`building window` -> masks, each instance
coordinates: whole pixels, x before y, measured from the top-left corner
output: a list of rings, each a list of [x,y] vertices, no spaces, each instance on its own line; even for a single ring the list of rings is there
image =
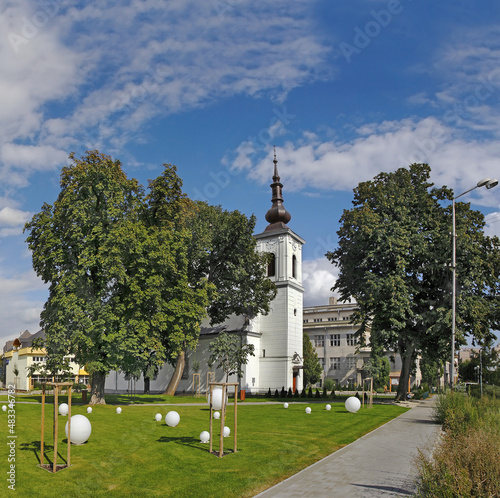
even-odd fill
[[[318,358],[322,371],[323,370],[324,370],[325,363],[325,359],[322,357]]]
[[[341,369],[340,368],[340,357],[331,357],[330,360],[330,369],[337,370]]]
[[[312,320],[315,322],[321,322],[324,320],[321,318],[316,318]]]
[[[315,335],[314,338],[314,346],[317,347],[324,347],[324,335]]]
[[[341,318],[345,321],[346,321],[350,320],[350,316],[344,316]]]
[[[354,334],[346,334],[347,345],[350,346],[355,346],[357,343],[357,339]]]
[[[328,321],[337,321],[337,317],[328,317]]]
[[[346,358],[347,362],[347,367],[350,371],[351,370],[356,368],[356,358],[354,357],[348,357]]]
[[[267,276],[270,277],[275,276],[276,272],[276,257],[274,253],[270,253],[270,260],[268,264],[267,271]]]
[[[340,334],[333,334],[331,335],[330,336],[330,346],[340,346]]]
[[[295,278],[296,278],[297,270],[296,272],[297,263],[297,259],[295,255],[293,255],[292,258],[292,277]]]
[[[310,321],[308,319],[304,319],[303,322],[303,323],[307,323]]]

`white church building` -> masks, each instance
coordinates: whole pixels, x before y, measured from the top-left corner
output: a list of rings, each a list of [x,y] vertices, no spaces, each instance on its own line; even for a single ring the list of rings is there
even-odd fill
[[[270,307],[269,315],[261,315],[249,320],[242,316],[232,316],[221,324],[210,326],[208,320],[201,325],[199,344],[195,351],[188,351],[186,355],[186,363],[182,379],[176,392],[194,392],[199,381],[201,393],[205,393],[209,381],[225,381],[224,371],[210,368],[207,363],[209,355],[208,348],[211,341],[222,331],[238,335],[243,344],[253,344],[255,357],[250,356],[247,364],[243,366],[243,375],[241,379],[229,378],[229,382],[239,382],[239,389],[254,394],[284,389],[302,390],[303,386],[302,358],[303,344],[303,297],[304,289],[302,285],[302,246],[306,242],[286,225],[292,217],[283,205],[282,188],[278,171],[276,155],[274,158],[274,170],[272,188],[272,206],[265,215],[269,224],[262,233],[255,235],[257,251],[271,253],[271,261],[267,268],[268,276],[276,285],[277,294]],[[143,379],[127,379],[121,372],[113,372],[108,375],[105,385],[105,393],[143,392],[144,387]],[[150,392],[164,392],[175,369],[167,363],[150,383]],[[193,364],[198,364],[199,378],[193,370]]]

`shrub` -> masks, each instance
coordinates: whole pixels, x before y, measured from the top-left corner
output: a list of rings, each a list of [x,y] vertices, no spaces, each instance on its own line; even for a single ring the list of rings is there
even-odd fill
[[[283,386],[281,390],[281,392],[280,396],[283,398],[287,397],[286,396],[286,392],[284,386]]]
[[[312,398],[313,397],[312,386],[310,386],[309,389],[307,396],[308,398]]]
[[[293,398],[293,393],[291,387],[289,387],[287,397],[291,398],[292,396]]]
[[[301,394],[301,398],[305,398],[307,397],[306,388],[304,387]]]
[[[445,396],[439,396],[434,413],[435,420],[442,424],[445,432],[430,458],[426,458],[419,450],[417,465],[419,472],[419,487],[418,496],[447,497],[487,497],[500,496],[500,400],[485,396],[479,400],[454,391]]]
[[[334,382],[332,379],[326,378],[323,385],[325,391],[332,391],[334,388]]]
[[[299,390],[297,389],[296,388],[294,395],[295,398],[299,398],[300,396]]]
[[[268,397],[271,397],[272,395],[270,387],[267,394]]]
[[[316,387],[315,397],[317,398],[321,398],[321,393],[319,389],[317,388]]]
[[[279,392],[276,388],[275,393],[275,397],[279,398],[280,396]]]

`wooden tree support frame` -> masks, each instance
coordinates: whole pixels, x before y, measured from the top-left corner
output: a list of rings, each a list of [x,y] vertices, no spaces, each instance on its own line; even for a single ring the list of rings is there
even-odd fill
[[[63,382],[59,383],[55,382],[48,382],[43,384],[42,385],[42,402],[41,425],[41,450],[39,467],[43,468],[53,473],[68,467],[71,465],[70,460],[70,456],[71,446],[70,442],[71,430],[71,391],[73,384],[72,382]],[[67,464],[57,465],[58,418],[59,410],[58,400],[59,390],[63,387],[67,387],[68,397],[68,424],[67,447]],[[44,464],[44,444],[45,410],[45,399],[46,389],[47,385],[53,387],[54,397],[53,430],[53,437],[54,455],[52,464]]]
[[[374,378],[370,377],[369,378],[365,378],[363,381],[363,386],[362,401],[362,405],[364,408],[365,388],[365,383],[366,381],[370,381],[370,395],[369,397],[368,408],[372,408],[373,406],[373,379]]]
[[[225,422],[226,408],[226,396],[228,393],[227,389],[232,386],[234,387],[234,416],[233,439],[233,452],[236,453],[237,451],[237,391],[239,383],[225,383],[209,382],[210,402],[210,428],[209,432],[210,436],[209,445],[209,451],[212,455],[213,429],[213,412],[214,412],[212,403],[213,399],[213,390],[214,386],[222,386],[222,407],[220,417],[221,424],[220,429],[219,454],[220,459],[223,455],[223,440],[224,436],[223,434]]]

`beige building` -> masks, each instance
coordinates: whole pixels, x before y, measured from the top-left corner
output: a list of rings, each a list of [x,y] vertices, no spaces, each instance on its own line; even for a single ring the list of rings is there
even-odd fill
[[[3,348],[2,367],[2,381],[5,386],[14,385],[18,391],[31,391],[36,383],[56,380],[52,378],[48,379],[37,373],[30,377],[28,369],[34,364],[38,364],[42,367],[46,360],[46,351],[42,348],[32,348],[33,341],[38,338],[44,338],[44,332],[41,330],[33,334],[25,330],[19,337],[12,341],[8,341]],[[75,382],[89,384],[89,376],[87,372],[70,360],[71,379]]]
[[[321,385],[326,378],[332,379],[337,385],[354,387],[361,386],[363,379],[367,376],[364,371],[364,364],[369,360],[371,350],[369,346],[369,330],[366,334],[365,339],[366,347],[359,347],[355,334],[360,328],[352,322],[352,316],[357,307],[356,303],[338,303],[336,297],[330,297],[328,305],[304,307],[303,314],[303,331],[309,338],[314,346],[323,370]],[[390,359],[391,370],[390,377],[390,383],[386,388],[390,391],[395,390],[399,381],[401,363],[399,355],[388,351],[385,355]],[[410,379],[411,387],[415,384],[419,385],[421,377],[417,367],[417,375]]]

